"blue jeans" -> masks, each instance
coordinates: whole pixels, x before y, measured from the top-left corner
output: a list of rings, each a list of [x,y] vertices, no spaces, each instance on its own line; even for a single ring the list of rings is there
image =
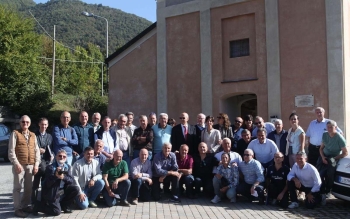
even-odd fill
[[[73,156],[74,155],[67,155],[67,158],[66,163],[70,165],[71,166],[72,166]]]
[[[86,186],[83,192],[86,196],[85,200],[82,203],[79,199],[79,195],[75,197],[76,203],[81,210],[82,208],[82,210],[87,208],[89,204],[89,201],[95,201],[97,197],[104,187],[105,183],[102,179],[100,179],[95,182],[94,186],[90,187]]]
[[[133,154],[133,159],[140,157],[139,156],[139,154],[140,150],[136,149],[134,149]],[[152,158],[152,151],[148,150],[148,160],[150,160],[151,162]]]
[[[120,199],[121,201],[125,201],[127,199],[128,193],[130,189],[131,185],[131,183],[129,179],[123,181],[118,183],[118,188],[116,189],[112,189],[112,191],[114,194],[118,194],[120,195]],[[116,205],[116,198],[114,197],[110,197],[106,189],[104,189],[103,192],[103,196],[106,202],[106,204],[108,207],[112,207],[112,206]]]
[[[218,179],[215,175],[213,178],[213,184],[215,196],[216,195],[220,197],[221,197],[222,192],[221,194],[220,190],[221,184],[221,179]],[[226,194],[227,198],[231,199],[236,200],[236,189],[234,186],[232,187],[227,190],[225,196]]]

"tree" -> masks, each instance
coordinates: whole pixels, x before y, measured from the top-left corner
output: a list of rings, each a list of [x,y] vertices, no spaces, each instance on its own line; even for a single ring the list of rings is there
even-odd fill
[[[32,117],[36,118],[44,114],[51,108],[52,104],[50,96],[50,88],[49,71],[39,58],[41,56],[43,38],[34,32],[34,25],[31,19],[27,19],[22,17],[10,10],[0,5],[0,104],[9,106],[12,111],[20,115],[27,114]]]

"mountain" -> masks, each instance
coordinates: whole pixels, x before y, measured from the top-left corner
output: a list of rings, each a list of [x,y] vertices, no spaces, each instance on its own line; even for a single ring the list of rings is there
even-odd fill
[[[126,13],[118,9],[111,8],[100,4],[88,4],[78,0],[51,0],[46,3],[35,4],[32,0],[0,0],[0,4],[7,4],[18,9],[23,15],[30,17],[30,11],[45,30],[53,37],[53,26],[56,25],[56,40],[70,47],[81,46],[86,48],[88,43],[93,43],[100,47],[103,54],[105,54],[106,40],[106,22],[103,18],[87,17],[81,14],[84,11],[106,18],[109,24],[109,55],[115,51],[149,26],[151,22],[145,19],[132,14]],[[37,24],[36,29],[38,33],[45,34],[44,30]]]

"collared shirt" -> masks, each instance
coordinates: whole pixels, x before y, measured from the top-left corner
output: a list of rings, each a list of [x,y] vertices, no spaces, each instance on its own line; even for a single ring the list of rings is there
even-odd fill
[[[131,137],[134,133],[134,132],[137,128],[138,127],[132,124],[130,126],[126,126],[130,129],[131,135]]]
[[[86,162],[85,158],[83,158],[75,162],[72,168],[72,174],[74,178],[75,182],[75,185],[79,187],[80,191],[80,194],[82,194],[84,190],[84,189],[88,184],[91,179],[95,181],[101,179],[102,179],[102,177],[100,167],[98,161],[94,159],[89,163]]]
[[[83,127],[81,123],[77,123],[73,128],[75,129],[78,139],[78,145],[74,147],[74,150],[80,154],[83,152],[86,147],[93,145],[94,133],[93,127],[89,124],[89,123],[84,126]]]
[[[231,151],[229,152],[230,156],[230,164],[233,164],[231,163],[236,162],[238,165],[242,160],[241,156],[238,153]],[[224,152],[225,151],[221,151],[221,152],[215,154],[215,157],[217,161],[221,161],[221,157]],[[217,173],[217,168],[214,168],[213,171],[213,173]]]
[[[118,143],[120,150],[125,151],[127,151],[129,149],[128,146],[129,145],[128,140],[128,135],[125,129],[120,129],[118,130],[117,131],[118,136],[117,140],[118,138]]]
[[[232,126],[233,136],[233,138],[232,147],[237,148],[237,144],[238,142],[241,138],[241,133],[243,130],[243,128],[239,128],[239,129],[235,131]]]
[[[101,139],[104,143],[105,146],[104,149],[107,153],[112,153],[118,149],[119,149],[117,145],[117,147],[114,147],[115,144],[113,139],[109,131],[104,131],[102,135],[102,139]],[[117,142],[117,139],[116,140]]]
[[[131,170],[131,178],[134,178],[134,176],[140,173],[142,174],[142,176],[141,178],[143,181],[147,179],[148,178],[152,178],[152,167],[151,160],[150,162],[147,158],[146,161],[143,163],[142,163],[139,157],[134,159],[131,162],[130,168]]]
[[[238,185],[239,179],[239,174],[238,167],[236,166],[227,165],[229,166],[226,169],[221,163],[217,168],[216,172],[220,175],[228,180],[229,184],[229,188],[235,187]]]
[[[219,130],[212,128],[208,134],[208,130],[206,129],[203,130],[201,136],[201,141],[206,143],[208,147],[208,151],[211,153],[215,153],[219,147],[218,142],[221,138],[221,135]]]
[[[305,163],[304,167],[301,169],[295,162],[287,178],[289,182],[294,177],[295,177],[300,181],[302,185],[308,188],[312,188],[310,192],[319,192],[321,184],[321,179],[318,171],[315,167],[308,163]]]
[[[203,126],[198,124],[195,125],[202,131],[207,127],[204,125]]]
[[[101,153],[96,155],[95,154],[94,159],[99,162],[99,164],[101,171],[103,170],[103,166],[106,161],[107,158],[106,157],[104,154]]]
[[[283,134],[281,131],[278,135],[277,133],[275,134],[274,135],[275,139],[275,143],[278,149],[280,150],[280,141]]]
[[[17,137],[14,131],[13,131],[10,137],[8,147],[8,157],[11,163],[15,165],[20,164],[18,160],[16,155],[15,150],[16,145]],[[35,137],[34,141],[35,153],[35,162],[34,166],[37,167],[38,167],[41,160],[40,150],[37,142],[37,138]],[[29,136],[29,130],[26,134],[25,132],[24,135],[28,144]]]
[[[324,155],[327,157],[335,157],[339,155],[342,151],[342,148],[346,147],[346,141],[344,137],[341,134],[337,133],[332,137],[331,138],[328,132],[324,132],[326,133],[323,133],[322,142],[323,143],[325,147],[323,149]]]
[[[168,171],[177,171],[178,169],[178,165],[177,163],[175,154],[172,152],[166,157],[165,157],[163,152],[159,152],[161,153],[157,153],[154,157],[153,163],[153,167],[154,171],[153,172],[153,176],[158,177],[166,176],[168,173]]]
[[[180,153],[177,153],[176,156],[178,167],[180,169],[192,169],[193,167],[193,159],[191,155],[187,154],[185,158],[186,159],[181,160],[181,156]]]
[[[248,149],[252,149],[255,155],[255,158],[260,162],[264,164],[269,162],[274,159],[274,154],[279,151],[276,145],[273,141],[269,139],[265,139],[263,143],[261,144],[258,139],[254,139],[256,140],[251,141],[249,145],[248,144]]]
[[[105,163],[105,164],[103,168],[102,174],[108,174],[107,181],[111,184],[118,178],[119,178],[129,173],[128,166],[126,162],[127,161],[122,160],[118,165],[114,165],[114,160],[112,160],[110,161]]]
[[[320,146],[322,141],[322,137],[323,133],[327,131],[327,122],[330,120],[325,118],[320,122],[318,122],[317,119],[310,122],[309,126],[306,133],[306,136],[310,138],[309,143],[316,146]],[[341,129],[338,126],[337,128],[337,132],[341,134],[343,133]]]
[[[275,128],[274,124],[273,124],[269,122],[265,122],[264,125],[265,130],[267,131],[266,135],[267,135],[271,132],[275,130]],[[257,137],[257,132],[259,128],[257,127],[255,127],[252,132],[252,136],[255,137]]]
[[[165,128],[162,128],[159,123],[158,125],[157,125],[152,126],[152,128],[154,137],[153,140],[153,151],[154,153],[158,153],[162,151],[162,147],[164,143],[170,143],[171,134],[172,130],[172,126],[168,125],[165,126]]]
[[[199,154],[195,155],[194,159],[193,170],[193,175],[194,177],[198,177],[205,180],[212,180],[212,173],[215,162],[216,162],[214,157],[213,154],[207,153],[204,159],[202,160]]]
[[[239,163],[239,169],[243,175],[244,177],[244,181],[249,184],[253,184],[258,181],[259,182],[264,182],[264,178],[263,171],[264,171],[261,164],[258,160],[252,159],[248,162],[243,161]]]
[[[186,138],[185,131],[185,126],[188,134],[188,124],[186,125],[181,124],[182,130],[182,132],[185,138]]]
[[[132,146],[133,144],[134,149],[139,150],[145,148],[148,150],[152,150],[153,138],[153,131],[151,127],[151,126],[146,125],[148,126],[144,129],[143,129],[140,127],[135,130],[133,136],[131,140]],[[141,143],[136,139],[139,137],[146,137],[146,141]]]

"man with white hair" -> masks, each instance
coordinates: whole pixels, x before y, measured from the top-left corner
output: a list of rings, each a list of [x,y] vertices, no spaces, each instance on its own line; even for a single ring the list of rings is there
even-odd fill
[[[95,132],[100,129],[101,125],[100,124],[101,118],[101,114],[97,112],[95,112],[92,116],[92,121],[91,125],[92,125],[94,129],[94,133]]]
[[[313,164],[311,165],[316,166],[318,158],[320,157],[320,145],[321,147],[323,133],[327,131],[327,123],[329,119],[324,118],[325,112],[324,108],[320,107],[316,107],[314,111],[315,111],[316,119],[310,122],[309,126],[306,133],[306,138],[307,136],[306,142],[309,142],[308,149],[308,163]],[[343,134],[341,130],[337,127],[336,129],[338,133]]]
[[[205,120],[206,116],[202,113],[199,113],[197,116],[197,124],[195,126],[196,131],[195,144],[195,149],[193,155],[197,155],[199,154],[198,151],[197,146],[198,148],[199,143],[201,143],[201,135],[202,131],[206,128],[205,124]]]
[[[247,197],[249,200],[253,200],[254,197],[258,197],[259,201],[259,205],[264,203],[264,190],[263,183],[264,181],[263,168],[259,161],[253,158],[254,154],[253,150],[247,148],[244,152],[244,156],[243,161],[239,163],[239,169],[243,176],[244,180],[238,184],[237,189],[236,187],[237,193],[238,194],[242,194],[242,195]]]
[[[28,205],[32,202],[31,201],[32,184],[33,176],[37,173],[41,158],[40,155],[40,150],[38,146],[37,139],[35,133],[29,131],[29,129],[31,122],[30,118],[26,115],[23,115],[20,120],[20,129],[13,131],[9,140],[8,151],[8,155],[9,159],[13,166],[12,168],[13,176],[13,198],[14,204],[15,216],[23,218],[28,216],[27,213],[31,213],[33,208]],[[24,190],[23,194],[22,199],[20,193],[22,189],[22,181]]]
[[[153,134],[153,155],[157,154],[155,153],[160,153],[164,144],[164,143],[171,142],[171,140],[172,126],[168,125],[167,123],[168,119],[168,115],[165,113],[160,113],[159,118],[159,124],[157,125],[152,126]]]
[[[117,148],[119,148],[123,153],[123,159],[128,165],[129,168],[130,166],[130,156],[132,156],[132,148],[130,147],[130,143],[131,137],[132,137],[130,128],[126,126],[128,119],[128,117],[124,114],[120,114],[118,117],[118,121],[117,125],[112,128],[115,130],[117,139]]]
[[[181,150],[180,149],[181,145],[186,144],[189,148],[189,154],[193,155],[194,151],[195,150],[196,150],[195,142],[195,138],[196,132],[195,127],[191,125],[188,122],[189,118],[188,113],[185,112],[181,113],[179,118],[181,123],[177,125],[172,128],[171,139],[172,146],[172,150],[173,152]]]

